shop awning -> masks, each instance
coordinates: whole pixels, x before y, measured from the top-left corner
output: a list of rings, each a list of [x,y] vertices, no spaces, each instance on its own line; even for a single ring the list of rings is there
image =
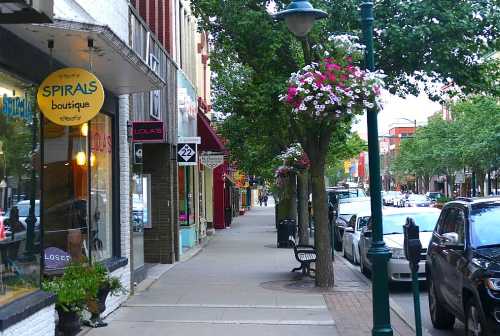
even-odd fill
[[[44,52],[48,53],[47,40],[54,40],[53,56],[56,60],[69,67],[89,68],[88,39],[94,39],[94,49],[92,59],[92,71],[101,81],[106,89],[117,95],[144,92],[160,88],[166,84],[164,80],[154,72],[138,54],[134,51],[107,26],[95,24],[55,19],[53,23],[41,24],[28,24],[2,25],[7,29],[21,38]]]
[[[198,119],[197,124],[198,130],[198,134],[201,138],[201,144],[199,145],[199,149],[201,152],[206,151],[227,153],[227,150],[219,137],[211,126],[208,118],[202,113],[198,111]]]

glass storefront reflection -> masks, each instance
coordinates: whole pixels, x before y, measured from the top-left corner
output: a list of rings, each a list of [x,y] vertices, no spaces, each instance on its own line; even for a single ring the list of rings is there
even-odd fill
[[[0,72],[0,212],[0,306],[31,292],[39,287],[40,271],[40,156],[39,114],[35,109],[34,96],[35,88],[5,73]]]

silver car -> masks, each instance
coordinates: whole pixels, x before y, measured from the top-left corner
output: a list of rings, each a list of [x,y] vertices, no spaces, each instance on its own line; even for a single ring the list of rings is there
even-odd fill
[[[411,275],[409,266],[409,262],[405,259],[403,247],[404,241],[403,226],[406,222],[407,217],[413,218],[420,229],[420,240],[423,247],[422,252],[422,260],[419,264],[418,275],[419,280],[426,280],[425,264],[425,260],[427,248],[432,237],[432,233],[440,214],[440,210],[435,208],[423,208],[392,208],[383,210],[383,238],[387,247],[391,249],[392,255],[388,263],[388,277],[390,282],[407,282],[411,281]],[[365,275],[369,275],[372,270],[372,264],[367,255],[372,240],[371,223],[362,230],[359,243],[360,249],[360,264],[361,270]]]

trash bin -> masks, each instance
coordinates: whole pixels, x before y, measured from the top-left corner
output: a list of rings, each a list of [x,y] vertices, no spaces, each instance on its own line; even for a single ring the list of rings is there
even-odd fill
[[[278,224],[277,233],[277,247],[280,248],[282,247],[287,248],[293,247],[293,244],[289,241],[292,236],[295,241],[297,227],[295,219],[284,219]]]

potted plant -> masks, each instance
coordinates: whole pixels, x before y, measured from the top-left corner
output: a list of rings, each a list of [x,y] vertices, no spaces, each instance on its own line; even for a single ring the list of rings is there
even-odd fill
[[[96,297],[91,297],[87,300],[86,305],[87,309],[91,314],[90,320],[85,322],[88,326],[96,328],[99,327],[103,327],[107,325],[107,323],[103,322],[100,316],[106,309],[106,300],[109,295],[117,295],[126,293],[126,290],[117,277],[110,276],[109,272],[103,264],[99,263],[95,263],[90,271],[97,280],[98,286]]]
[[[80,330],[80,314],[85,307],[85,303],[90,299],[96,297],[98,289],[97,277],[89,271],[89,266],[81,263],[72,263],[66,267],[63,275],[42,281],[42,289],[46,291],[54,293],[57,297],[56,302],[56,309],[59,316],[58,329],[63,335],[68,336],[76,335]]]

